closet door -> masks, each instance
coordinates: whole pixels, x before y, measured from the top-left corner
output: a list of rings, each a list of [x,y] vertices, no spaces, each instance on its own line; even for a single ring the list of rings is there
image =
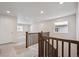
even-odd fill
[[[15,42],[16,40],[16,36],[17,38],[16,33],[16,29],[17,31],[16,26],[16,18],[8,16],[0,16],[0,44],[8,43],[11,42]]]

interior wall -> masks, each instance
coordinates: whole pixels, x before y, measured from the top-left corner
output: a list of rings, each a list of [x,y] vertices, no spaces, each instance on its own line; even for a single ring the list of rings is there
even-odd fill
[[[76,13],[76,37],[78,41],[79,39],[79,4],[78,2]]]
[[[16,21],[17,23],[16,17],[7,15],[0,15],[0,44],[2,44],[12,42],[16,42],[17,40],[16,41],[17,34],[16,32],[18,31],[16,29],[17,27],[16,28],[17,24]]]
[[[50,36],[61,38],[71,39],[75,40],[76,38],[76,15],[74,14],[72,15],[63,17],[55,19],[49,20],[51,21],[46,21],[33,24],[32,24],[31,28],[31,32],[38,32],[42,31],[46,32],[50,32]],[[59,21],[68,21],[68,33],[55,33],[54,30],[55,28],[54,23]]]
[[[18,43],[24,43],[25,41],[25,39],[26,35],[25,37],[26,32],[29,32],[30,30],[30,25],[26,24],[17,24],[17,26],[22,26],[23,27],[23,31],[17,31],[18,35],[18,39],[17,37],[18,41]]]

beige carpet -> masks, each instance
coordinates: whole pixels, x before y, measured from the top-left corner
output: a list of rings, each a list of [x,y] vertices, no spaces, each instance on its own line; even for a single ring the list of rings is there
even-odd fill
[[[14,48],[17,54],[19,54],[23,53],[26,49],[24,45],[17,45],[19,46],[15,46]]]
[[[25,46],[23,45],[18,45],[14,44],[12,45],[8,44],[3,46],[0,48],[0,57],[38,57],[38,44],[36,44],[32,46],[28,47],[30,48],[25,48]]]

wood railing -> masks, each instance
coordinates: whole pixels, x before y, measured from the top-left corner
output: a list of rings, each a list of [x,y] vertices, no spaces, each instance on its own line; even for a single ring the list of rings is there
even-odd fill
[[[38,36],[38,40],[39,44],[38,42],[38,48],[39,50],[38,51],[39,55],[37,56],[42,57],[59,57],[58,55],[58,51],[59,43],[57,42],[61,41],[62,42],[61,53],[62,55],[60,57],[64,57],[64,53],[65,49],[64,51],[65,42],[69,43],[68,44],[68,57],[71,57],[71,44],[76,44],[77,46],[77,50],[76,48],[77,52],[77,57],[79,57],[79,41],[73,40],[64,39],[52,37],[43,36],[42,33],[39,33]],[[54,45],[54,40],[56,43],[55,48]]]
[[[37,43],[38,43],[38,33],[41,33],[39,32],[32,33],[26,32],[26,48],[28,48],[28,47]],[[44,34],[43,32],[44,36],[49,36],[49,32],[44,32]]]
[[[26,48],[28,48],[28,47],[37,43],[38,43],[38,33],[30,33],[26,32]]]

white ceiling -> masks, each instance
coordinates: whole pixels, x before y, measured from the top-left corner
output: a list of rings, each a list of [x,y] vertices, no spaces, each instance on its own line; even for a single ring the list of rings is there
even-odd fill
[[[8,15],[16,16],[18,21],[18,23],[23,23],[30,24],[34,22],[37,22],[51,19],[58,17],[72,14],[76,12],[76,8],[77,4],[76,2],[66,2],[63,4],[59,4],[59,2],[0,2],[0,14],[6,14],[7,9],[8,10],[12,12]],[[44,14],[40,14],[41,10],[45,11],[44,12]]]

